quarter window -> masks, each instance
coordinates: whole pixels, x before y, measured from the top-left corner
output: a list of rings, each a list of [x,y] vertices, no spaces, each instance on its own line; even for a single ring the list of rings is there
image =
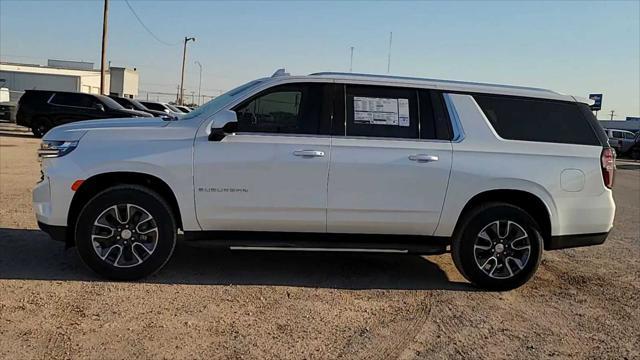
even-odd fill
[[[502,96],[482,95],[475,95],[474,98],[495,130],[502,138],[516,140],[591,145],[600,145],[593,128],[576,103]]]

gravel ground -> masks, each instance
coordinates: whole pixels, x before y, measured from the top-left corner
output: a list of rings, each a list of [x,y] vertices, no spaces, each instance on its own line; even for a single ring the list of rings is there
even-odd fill
[[[375,358],[468,358],[640,358],[640,163],[620,163],[614,193],[618,208],[614,230],[604,245],[545,253],[538,273],[525,287],[509,292],[487,292],[475,290],[457,273],[449,255],[427,257],[405,255],[341,254],[304,254],[269,252],[228,252],[211,249],[204,244],[179,244],[172,260],[160,273],[144,281],[133,283],[106,282],[97,278],[82,265],[74,249],[66,250],[37,229],[31,206],[31,190],[40,175],[35,152],[40,141],[10,125],[0,125],[0,358]]]

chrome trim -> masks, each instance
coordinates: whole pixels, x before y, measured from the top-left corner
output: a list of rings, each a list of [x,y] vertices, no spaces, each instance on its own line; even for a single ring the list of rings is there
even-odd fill
[[[449,93],[444,93],[443,95],[451,121],[453,131],[453,135],[452,142],[458,143],[464,140],[465,136],[463,128],[459,117]]]
[[[306,134],[280,133],[267,133],[245,132],[237,132],[232,134],[234,136],[242,135],[255,136],[266,136],[289,137],[312,138],[328,138],[337,139],[360,140],[375,140],[398,141],[422,142],[437,143],[448,143],[452,142],[448,140],[436,139],[417,139],[409,138],[387,137],[354,136],[332,135]]]

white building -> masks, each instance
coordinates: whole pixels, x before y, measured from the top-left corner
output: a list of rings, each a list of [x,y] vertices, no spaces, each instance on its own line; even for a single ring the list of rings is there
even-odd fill
[[[37,89],[42,90],[75,91],[96,94],[100,93],[100,71],[93,69],[93,63],[53,60],[49,60],[47,66],[31,64],[8,63],[4,62],[0,63],[0,85],[14,91],[21,91]],[[119,96],[132,98],[138,95],[139,74],[136,69],[129,69],[112,66],[106,75],[106,84],[110,94]]]

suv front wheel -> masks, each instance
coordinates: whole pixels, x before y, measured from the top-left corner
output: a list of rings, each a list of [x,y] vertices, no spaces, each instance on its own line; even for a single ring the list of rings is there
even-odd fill
[[[455,265],[465,278],[475,285],[484,288],[496,290],[506,290],[516,288],[522,285],[532,277],[537,269],[542,255],[542,239],[539,228],[536,222],[529,214],[519,207],[507,203],[495,202],[482,205],[470,211],[462,220],[463,221],[452,242],[452,255]]]
[[[155,192],[142,186],[130,185],[119,185],[100,192],[87,203],[81,211],[76,224],[76,245],[80,256],[86,265],[103,277],[116,280],[135,280],[149,275],[161,269],[172,255],[176,242],[177,231],[176,222],[166,201]]]

